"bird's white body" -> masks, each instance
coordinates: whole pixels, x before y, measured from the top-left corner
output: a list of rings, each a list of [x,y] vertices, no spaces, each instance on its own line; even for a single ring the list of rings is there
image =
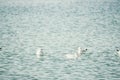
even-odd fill
[[[40,58],[40,57],[43,53],[42,54],[42,50],[43,49],[39,48],[36,50],[36,57],[39,58]]]
[[[120,58],[120,50],[117,50],[117,53]]]
[[[78,48],[77,53],[71,54],[67,54],[64,56],[68,59],[75,59],[79,57],[84,53],[82,52],[84,52],[88,49],[85,49],[85,50],[79,47]]]
[[[75,59],[79,56],[75,53],[73,54],[67,54],[64,56],[68,59]]]

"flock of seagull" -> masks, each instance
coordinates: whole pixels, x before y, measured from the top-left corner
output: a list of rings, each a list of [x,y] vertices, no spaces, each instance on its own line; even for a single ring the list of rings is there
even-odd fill
[[[78,58],[88,50],[89,49],[83,49],[80,47],[78,47],[77,52],[73,54],[65,54],[64,58],[65,57],[67,59],[77,59]],[[36,51],[36,58],[39,58],[37,59],[41,58],[42,55],[43,57],[43,49],[42,48],[38,48]],[[115,54],[120,57],[120,50],[118,49],[116,49],[116,53]],[[0,48],[0,51],[2,51],[2,48]]]
[[[80,47],[78,47],[77,52],[73,54],[65,54],[65,56],[63,56],[67,59],[77,59],[78,58],[88,50],[89,49],[83,49]],[[43,54],[43,49],[42,48],[38,48],[36,51],[36,56],[37,58],[41,58],[41,57]],[[120,50],[118,49],[116,49],[116,56],[117,54],[120,58]]]

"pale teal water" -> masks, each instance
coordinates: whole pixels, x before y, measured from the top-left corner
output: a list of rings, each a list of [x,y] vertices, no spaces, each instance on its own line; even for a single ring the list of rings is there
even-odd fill
[[[120,0],[108,1],[96,2],[95,0],[89,1],[85,1],[81,2],[78,0],[76,0],[68,4],[63,2],[53,3],[54,2],[48,3],[42,3],[38,5],[34,6],[26,5],[14,5],[14,3],[7,5],[1,4],[0,7],[0,46],[2,47],[2,51],[0,51],[0,80],[120,80],[120,58],[114,55],[115,51],[115,47],[120,47]],[[63,56],[67,53],[72,53],[76,50],[78,46],[85,48],[88,48],[88,52],[80,57],[79,59],[75,60],[68,60]],[[39,60],[36,59],[35,53],[38,46],[42,47],[44,50],[44,56]]]

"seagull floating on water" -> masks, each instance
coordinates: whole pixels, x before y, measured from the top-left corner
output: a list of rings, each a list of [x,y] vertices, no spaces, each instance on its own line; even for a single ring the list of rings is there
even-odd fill
[[[120,50],[119,49],[115,50],[117,51],[117,54],[120,58]]]
[[[77,53],[71,54],[67,54],[64,56],[68,59],[76,59],[82,55],[83,53],[87,51],[87,49],[83,49],[79,47],[78,48]]]
[[[39,48],[36,50],[36,57],[39,58],[43,55],[43,49]]]

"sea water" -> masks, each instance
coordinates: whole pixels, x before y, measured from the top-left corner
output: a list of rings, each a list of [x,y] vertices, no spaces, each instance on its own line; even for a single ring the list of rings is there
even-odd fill
[[[80,0],[50,0],[46,1],[42,0],[40,2],[37,0],[33,1],[34,3],[30,2],[30,3],[26,0],[21,1],[13,0],[13,2],[6,0],[1,0],[0,7],[0,47],[2,48],[0,52],[0,80],[120,80],[120,57],[116,56],[116,48],[120,48],[120,0],[100,0],[102,1],[94,0],[91,1],[87,0],[84,1]],[[65,58],[65,54],[72,54],[77,51],[77,47],[87,48],[88,50],[87,52],[75,60],[69,60]],[[44,55],[39,59],[37,59],[35,54],[37,48],[41,47],[43,50]]]

